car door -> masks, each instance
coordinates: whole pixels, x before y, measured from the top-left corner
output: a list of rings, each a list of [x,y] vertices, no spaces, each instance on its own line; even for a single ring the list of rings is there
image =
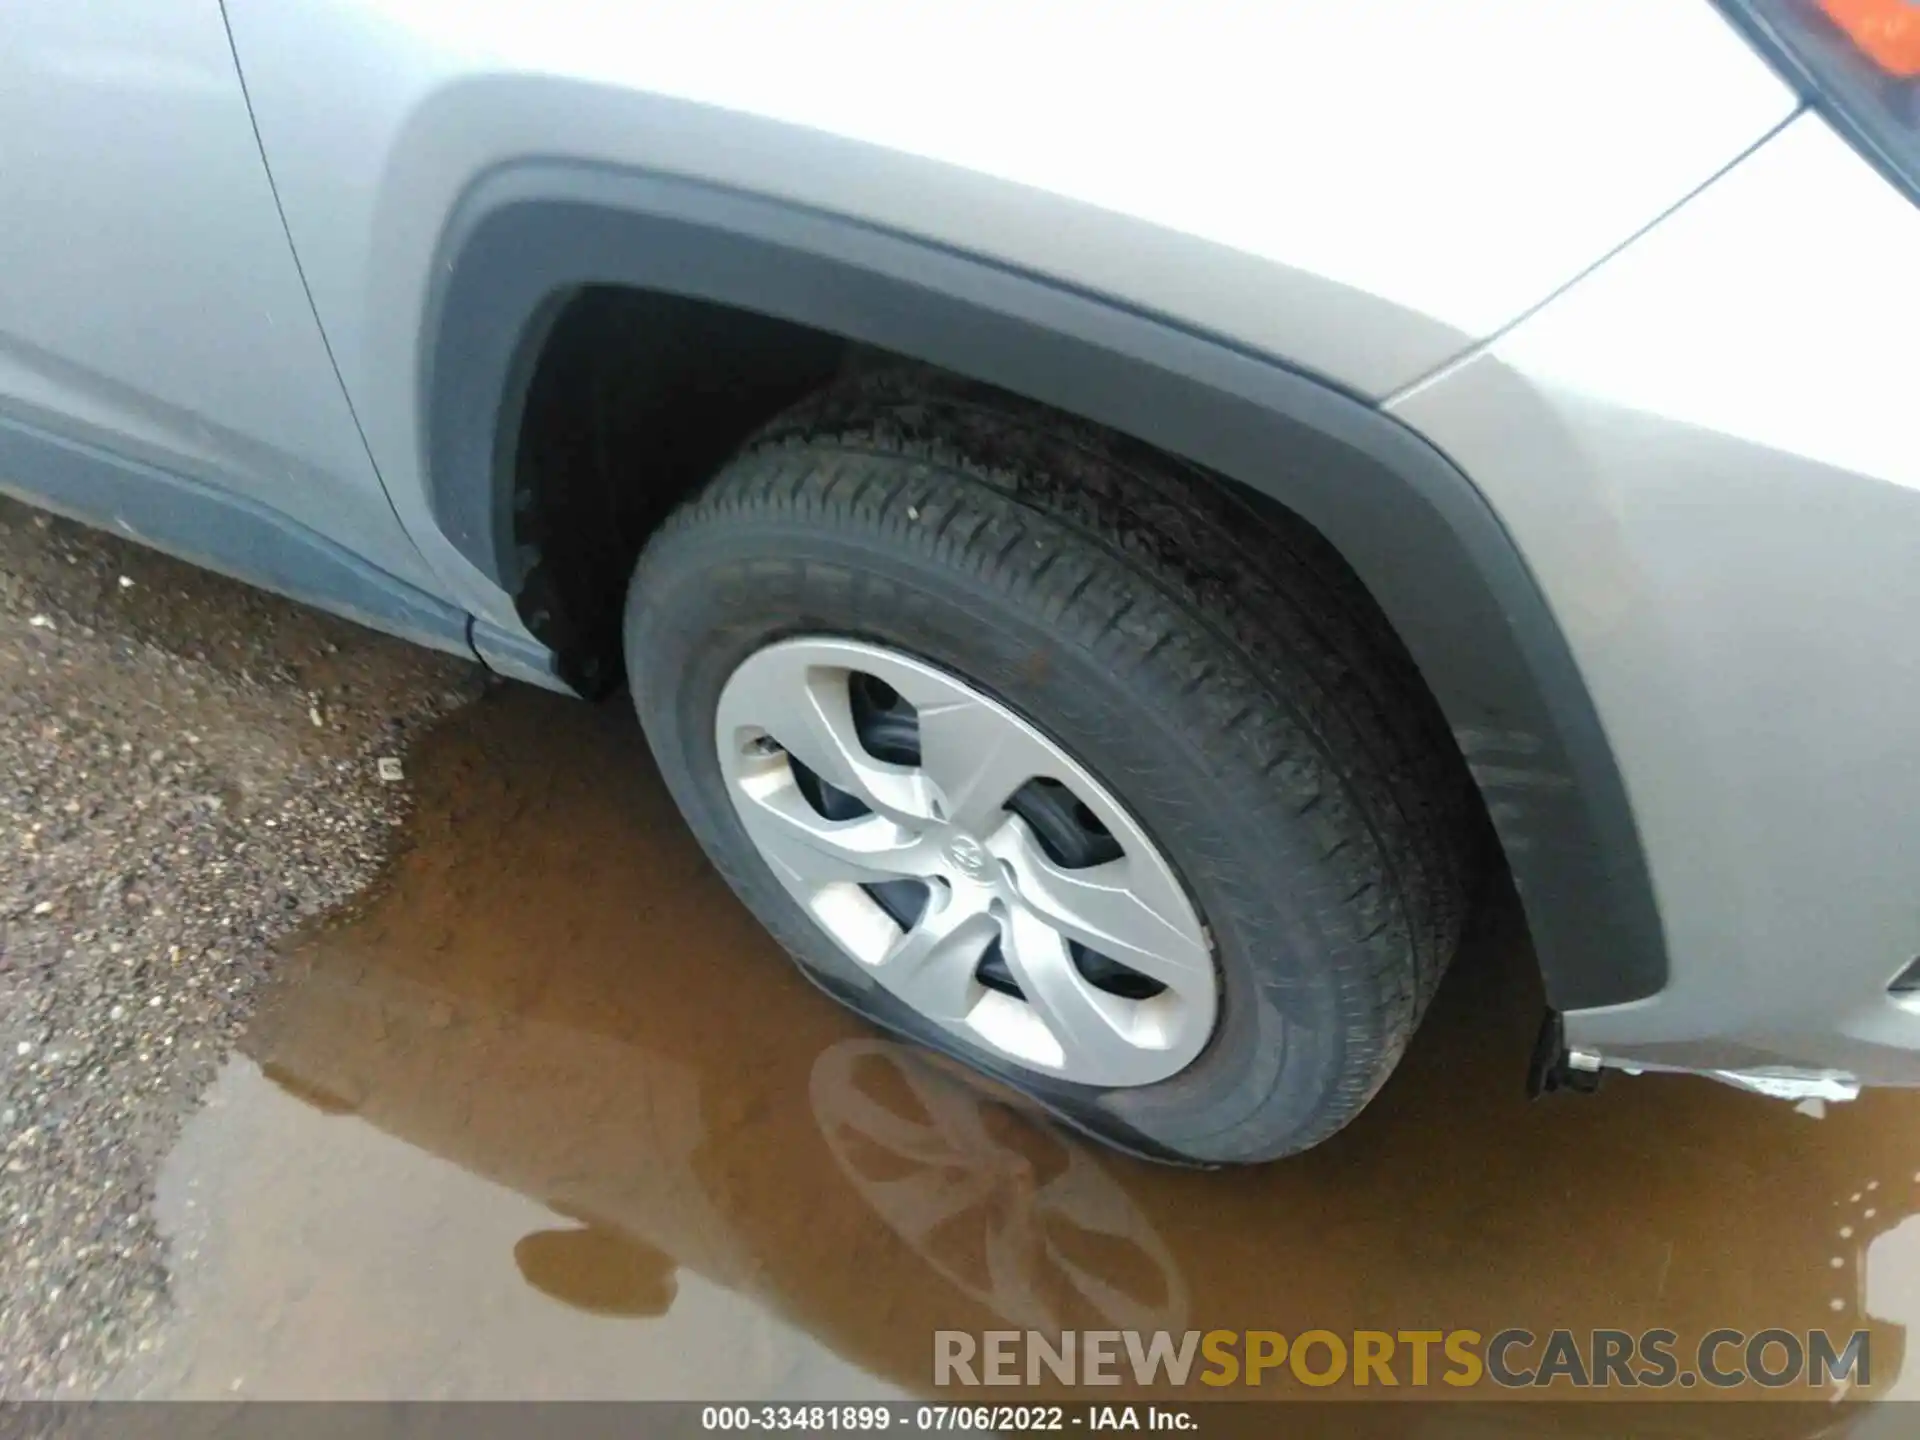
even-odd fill
[[[298,593],[303,583],[287,579],[289,551],[320,559],[334,573],[364,575],[364,563],[423,590],[437,587],[394,516],[335,373],[281,220],[217,0],[7,0],[0,57],[0,486]],[[304,585],[312,593],[340,586],[326,580]]]

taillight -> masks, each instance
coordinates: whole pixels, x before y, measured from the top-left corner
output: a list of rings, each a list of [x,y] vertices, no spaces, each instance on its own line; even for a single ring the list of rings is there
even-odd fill
[[[1920,74],[1920,8],[1906,0],[1820,0],[1820,8],[1832,23],[1866,57],[1890,75],[1908,80]]]
[[[1814,107],[1911,196],[1920,200],[1920,0],[1722,0],[1724,9]]]

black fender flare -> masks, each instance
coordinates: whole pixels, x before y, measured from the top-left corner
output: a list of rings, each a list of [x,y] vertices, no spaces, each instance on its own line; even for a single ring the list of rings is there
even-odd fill
[[[435,521],[454,548],[507,591],[514,589],[512,441],[533,363],[557,303],[584,285],[623,285],[734,306],[816,328],[979,379],[1136,437],[1265,493],[1312,523],[1346,558],[1393,623],[1440,703],[1486,802],[1523,901],[1550,1003],[1561,1011],[1624,1003],[1660,991],[1668,973],[1662,926],[1625,788],[1590,695],[1559,627],[1519,550],[1474,483],[1424,438],[1363,399],[1262,355],[1042,277],[839,216],[673,177],[532,160],[493,170],[470,187],[442,233],[421,343],[428,491]]]

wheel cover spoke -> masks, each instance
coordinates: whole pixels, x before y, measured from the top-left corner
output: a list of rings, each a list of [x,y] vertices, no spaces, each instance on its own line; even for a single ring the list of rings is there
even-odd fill
[[[1063,1069],[1069,1074],[1084,1070],[1120,1040],[1126,1026],[1117,998],[1100,992],[1083,977],[1075,965],[1064,937],[1035,912],[1021,906],[1012,911],[1004,950],[1030,1006],[1064,1053]]]
[[[714,726],[722,771],[742,826],[775,877],[825,932],[886,991],[931,1023],[1018,1066],[1081,1084],[1114,1087],[1156,1084],[1190,1065],[1211,1035],[1220,999],[1210,939],[1182,883],[1136,820],[1091,772],[1033,724],[965,681],[904,653],[857,641],[823,637],[781,641],[749,656],[723,686]],[[1075,848],[1048,829],[1050,852],[1007,802],[1035,778],[1063,787],[1077,805],[1062,825],[1081,826],[1091,848]],[[862,739],[876,711],[885,713],[885,731],[868,731],[884,761]],[[1120,857],[1077,867],[1052,858],[1114,854]]]
[[[920,836],[878,813],[847,821],[830,821],[814,811],[788,776],[758,789],[747,788],[749,804],[741,807],[742,821],[762,853],[779,872],[803,881],[822,883],[871,883],[920,874],[927,868]]]
[[[988,848],[1011,866],[1011,883],[1020,902],[1056,932],[1167,985],[1211,973],[1211,957],[1204,939],[1184,924],[1175,906],[1186,907],[1176,879],[1153,857],[1128,856],[1077,872],[1056,865],[1038,846],[1022,821],[1012,817],[988,842]]]
[[[738,748],[744,734],[755,731],[776,736],[781,747],[820,777],[882,815],[913,825],[930,816],[927,778],[903,767],[889,765],[867,754],[862,747],[846,693],[847,669],[809,661],[805,652],[779,653],[785,647],[775,646],[754,658],[770,657],[769,664],[744,666],[728,684],[721,711],[723,729],[733,732],[722,741]]]
[[[966,698],[952,698],[919,705],[923,771],[936,783],[948,822],[973,833],[989,833],[1005,818],[1004,804],[1025,782],[1052,769],[1051,758],[1038,738],[1006,724],[994,707]]]
[[[998,934],[998,925],[984,902],[971,892],[935,895],[919,922],[904,935],[876,969],[881,982],[927,1017],[946,1022],[963,1022],[982,992],[975,975],[982,957]]]

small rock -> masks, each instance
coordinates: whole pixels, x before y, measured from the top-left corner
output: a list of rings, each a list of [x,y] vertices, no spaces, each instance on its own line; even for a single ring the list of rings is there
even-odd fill
[[[405,779],[401,761],[393,757],[380,757],[377,761],[377,772],[380,779],[387,783],[396,783]]]
[[[34,614],[29,621],[29,626],[36,629],[55,630],[53,619],[44,614]]]
[[[118,577],[118,585],[122,590],[134,588],[135,582],[128,576],[122,575]]]

